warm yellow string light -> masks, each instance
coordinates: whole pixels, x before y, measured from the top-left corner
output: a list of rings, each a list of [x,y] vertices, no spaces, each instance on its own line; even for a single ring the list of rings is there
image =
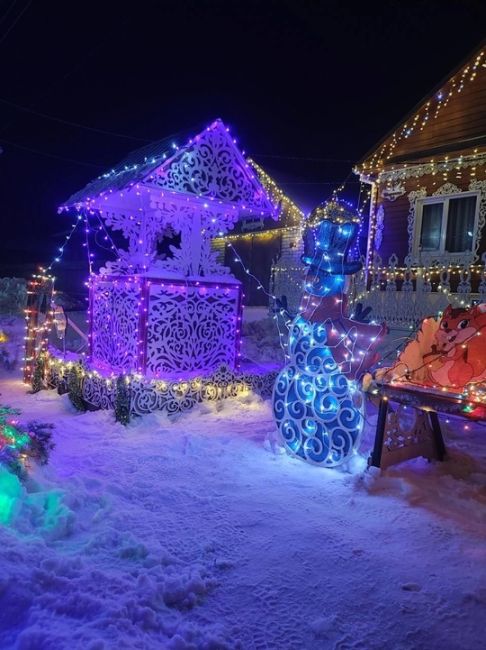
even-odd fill
[[[482,62],[485,52],[483,50],[477,54],[473,63],[468,63],[453,77],[449,80],[441,90],[435,93],[434,97],[421,106],[417,113],[406,122],[384,142],[368,161],[364,161],[361,166],[356,168],[357,173],[370,173],[374,170],[382,170],[387,162],[391,159],[397,147],[404,139],[408,139],[416,130],[423,131],[425,127],[437,119],[442,109],[447,106],[452,96],[461,93],[466,83],[474,82],[477,76],[477,71],[483,66]]]

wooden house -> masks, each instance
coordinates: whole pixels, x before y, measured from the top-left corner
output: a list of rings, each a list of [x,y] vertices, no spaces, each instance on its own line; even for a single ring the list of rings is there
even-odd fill
[[[303,253],[303,244],[302,231],[305,224],[305,215],[295,202],[287,196],[274,180],[253,160],[247,159],[273,203],[278,207],[278,220],[265,216],[246,216],[236,224],[232,232],[213,241],[213,248],[219,251],[221,260],[242,283],[244,292],[244,304],[252,306],[274,307],[274,295],[286,305],[296,309],[299,303],[304,270],[300,257]]]
[[[356,164],[355,171],[361,180],[371,185],[371,198],[366,256],[364,271],[355,281],[354,300],[372,307],[375,319],[385,318],[390,324],[411,326],[426,316],[437,313],[448,303],[467,304],[475,300],[486,301],[486,47],[484,43],[415,106],[393,130],[387,134]]]

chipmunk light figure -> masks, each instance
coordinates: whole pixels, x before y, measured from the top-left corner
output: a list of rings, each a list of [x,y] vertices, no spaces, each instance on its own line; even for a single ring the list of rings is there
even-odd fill
[[[432,359],[429,366],[430,383],[444,387],[462,389],[467,383],[477,383],[486,379],[486,304],[480,304],[469,309],[459,308],[454,308],[450,305],[445,309],[435,336],[435,342],[429,355]]]
[[[347,254],[357,234],[358,221],[344,218],[340,208],[338,218],[322,220],[316,227],[307,229],[305,237],[305,252],[302,259],[308,268],[299,314],[292,323],[289,335],[289,362],[279,374],[276,381],[273,398],[274,415],[284,443],[292,454],[311,463],[329,467],[339,465],[352,455],[359,442],[363,428],[363,396],[356,381],[377,360],[375,350],[385,331],[385,327],[368,324],[346,317],[345,310],[347,277],[361,269],[361,263],[347,260]]]

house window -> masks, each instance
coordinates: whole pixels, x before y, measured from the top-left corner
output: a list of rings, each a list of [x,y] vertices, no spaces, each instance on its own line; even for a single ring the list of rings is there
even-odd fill
[[[467,253],[472,253],[474,249],[478,215],[478,193],[465,192],[460,194],[426,198],[417,202],[417,213],[414,251],[416,256],[423,257],[449,257],[454,254]]]

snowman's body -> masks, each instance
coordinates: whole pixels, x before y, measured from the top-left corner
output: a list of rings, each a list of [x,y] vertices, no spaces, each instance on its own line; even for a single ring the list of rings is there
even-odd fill
[[[312,463],[330,467],[340,464],[350,456],[358,446],[363,427],[363,398],[354,381],[348,379],[334,359],[332,350],[328,345],[327,326],[320,323],[311,323],[299,315],[291,326],[289,347],[290,361],[279,374],[274,387],[273,404],[275,418],[285,445],[291,453]]]

